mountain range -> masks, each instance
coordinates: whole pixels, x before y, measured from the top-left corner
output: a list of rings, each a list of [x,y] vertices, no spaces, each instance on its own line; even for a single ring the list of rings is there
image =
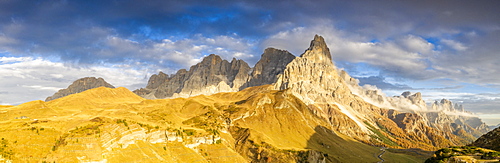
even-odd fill
[[[15,106],[0,107],[1,125],[5,130],[0,131],[6,145],[0,149],[1,158],[12,160],[23,160],[77,162],[118,162],[128,161],[137,162],[365,162],[387,161],[398,162],[420,162],[431,155],[427,152],[450,146],[465,145],[472,142],[489,130],[488,126],[461,106],[445,99],[433,103],[428,108],[420,93],[403,92],[401,96],[387,97],[380,90],[359,86],[359,81],[334,65],[330,51],[323,37],[316,35],[304,53],[297,57],[285,50],[267,48],[253,68],[244,61],[233,58],[230,62],[212,53],[188,70],[182,69],[171,75],[161,72],[151,76],[145,88],[130,91],[125,88],[115,88],[100,78],[84,78],[76,81],[66,89],[60,90],[45,101],[35,101]]]
[[[349,76],[346,72],[335,67],[332,61],[330,51],[322,37],[316,35],[311,42],[310,46],[299,58],[286,51],[270,48],[265,50],[255,67],[251,68],[244,61],[234,59],[230,62],[222,59],[218,56],[213,54],[206,57],[199,63],[193,66],[188,70],[179,70],[176,74],[169,76],[161,72],[151,77],[146,88],[133,91],[142,97],[151,99],[160,98],[190,97],[202,94],[207,95],[222,92],[235,92],[248,87],[271,84],[275,90],[286,90],[306,103],[317,114],[328,120],[334,125],[341,125],[345,121],[352,121],[356,123],[348,123],[349,129],[339,129],[338,131],[364,141],[375,141],[367,135],[372,134],[365,123],[374,126],[374,129],[379,130],[378,120],[367,115],[380,115],[397,124],[398,128],[417,135],[424,135],[430,139],[436,135],[443,135],[444,140],[450,140],[439,143],[448,144],[458,144],[472,141],[489,130],[485,123],[464,110],[463,106],[455,104],[445,99],[433,103],[429,109],[419,93],[404,92],[400,97],[386,97],[377,91],[365,89],[359,86],[357,80]],[[339,112],[343,113],[348,117],[333,115]],[[371,111],[364,108],[379,107]],[[377,110],[381,108],[389,110]],[[333,120],[339,118],[343,120]]]

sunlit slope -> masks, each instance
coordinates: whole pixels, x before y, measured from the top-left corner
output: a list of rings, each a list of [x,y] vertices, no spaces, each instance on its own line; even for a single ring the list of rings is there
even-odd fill
[[[131,92],[127,89],[123,87],[115,88],[100,87],[94,89],[88,90],[81,93],[73,94],[66,96],[65,97],[48,102],[49,106],[60,107],[71,107],[75,106],[80,107],[85,106],[108,105],[125,104],[138,103],[144,100],[143,98]]]
[[[246,162],[255,161],[288,162],[324,160],[328,162],[375,162],[379,161],[376,156],[380,153],[379,148],[370,146],[330,130],[331,126],[310,112],[306,105],[295,97],[282,91],[270,91],[267,86],[259,86],[232,93],[221,93],[210,96],[198,96],[189,98],[146,100],[123,88],[114,89],[101,87],[48,102],[34,101],[17,106],[0,108],[0,136],[4,145],[0,150],[1,157],[16,162],[89,162],[93,161],[112,162]],[[416,160],[413,157],[386,152],[384,159]]]

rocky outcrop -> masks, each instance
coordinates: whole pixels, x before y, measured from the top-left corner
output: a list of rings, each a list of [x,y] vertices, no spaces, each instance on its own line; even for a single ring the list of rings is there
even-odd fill
[[[483,122],[478,117],[467,111],[465,111],[463,106],[458,104],[454,104],[449,100],[443,98],[440,102],[436,101],[431,106],[433,112],[427,113],[426,116],[430,119],[441,119],[441,121],[431,121],[433,126],[440,127],[444,124],[452,125],[464,130],[468,133],[472,134],[474,137],[478,137],[485,133],[489,130],[488,126]]]
[[[203,59],[202,62],[192,66],[188,71],[184,69],[179,70],[176,74],[169,76],[161,72],[157,75],[153,75],[149,80],[146,88],[141,88],[133,92],[143,97],[151,99],[173,97],[188,97],[203,94],[208,95],[213,93],[238,91],[241,86],[248,80],[250,70],[251,70],[247,63],[242,60],[238,60],[234,59],[230,62],[223,60],[219,55],[211,54]]]
[[[491,149],[495,150],[500,151],[500,127],[499,127],[483,135],[471,144],[474,146],[476,146]]]
[[[86,78],[82,78],[75,81],[65,89],[62,89],[57,92],[53,95],[46,98],[45,101],[49,101],[73,94],[83,92],[83,91],[95,88],[102,87],[115,88],[114,86],[108,83],[102,78],[88,77],[84,77]]]
[[[213,54],[204,58],[202,62],[191,67],[189,72],[187,74],[183,85],[181,91],[173,95],[173,97],[188,97],[203,94],[207,95],[222,92],[229,92],[238,91],[240,86],[244,84],[248,77],[248,73],[250,72],[250,68],[247,63],[241,60],[233,59],[231,63],[225,60],[223,60],[218,56]]]
[[[426,105],[424,99],[423,101],[422,96],[420,92],[418,92],[414,94],[410,93],[412,92],[407,91],[400,94],[405,98],[406,98],[411,101],[412,104],[415,105],[420,106],[424,106]]]
[[[352,94],[346,83],[339,75],[336,68],[331,59],[331,55],[327,46],[322,37],[316,35],[311,42],[310,46],[301,56],[296,58],[287,65],[284,71],[273,86],[277,90],[286,90],[306,103],[314,113],[323,118],[331,123],[335,130],[359,140],[364,140],[368,141],[370,138],[368,135],[372,134],[365,122],[370,121],[372,117],[367,115],[373,115],[372,109],[378,109],[356,97]]]
[[[277,79],[278,75],[282,74],[287,65],[296,57],[287,51],[271,48],[267,48],[261,56],[261,58],[256,64],[253,69],[248,82],[242,88],[264,85],[274,83]]]
[[[329,64],[333,64],[332,62],[331,55],[329,49],[326,44],[323,37],[319,36],[320,35],[315,35],[314,39],[311,41],[310,46],[301,56],[303,58],[307,58],[310,60],[312,60],[318,63],[321,63],[329,65]]]
[[[231,62],[222,59],[218,56],[214,54],[205,57],[203,61],[191,67],[188,71],[184,69],[179,70],[176,74],[170,76],[162,72],[151,76],[146,87],[133,91],[137,94],[143,97],[151,99],[164,98],[187,97],[203,94],[208,95],[221,92],[232,92],[241,90],[245,88],[250,87],[271,84],[277,80],[277,76],[282,73],[288,63],[296,57],[287,51],[271,48],[267,48],[264,52],[254,68],[250,68],[246,62],[233,58]]]
[[[149,80],[147,85],[146,88],[151,89],[157,88],[163,83],[168,82],[170,78],[169,77],[168,75],[160,71],[158,75],[156,74],[152,75]]]

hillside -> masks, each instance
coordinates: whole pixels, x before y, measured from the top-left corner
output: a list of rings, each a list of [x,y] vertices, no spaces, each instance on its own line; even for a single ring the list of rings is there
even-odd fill
[[[471,144],[475,146],[476,146],[490,149],[500,151],[500,127],[497,128],[483,135]]]
[[[234,162],[259,161],[280,161],[278,162],[325,160],[329,162],[349,162],[362,160],[372,162],[378,161],[376,155],[380,153],[379,148],[361,143],[347,136],[332,130],[332,126],[312,113],[305,104],[295,97],[282,91],[270,90],[268,85],[249,88],[239,92],[217,94],[210,96],[198,96],[186,99],[144,100],[124,88],[113,89],[101,87],[48,102],[35,101],[12,107],[2,108],[1,113],[0,133],[5,143],[1,154],[4,158],[18,162],[76,162],[80,161],[137,162]],[[411,156],[386,152],[384,160],[419,160]],[[82,102],[84,98],[97,102]],[[29,117],[23,119],[18,117]]]

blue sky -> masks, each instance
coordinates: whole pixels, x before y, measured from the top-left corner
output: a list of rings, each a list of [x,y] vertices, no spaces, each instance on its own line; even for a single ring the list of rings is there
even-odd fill
[[[150,75],[158,72],[175,73],[178,69],[185,68],[200,61],[203,57],[213,53],[228,59],[234,58],[243,59],[253,66],[266,47],[285,49],[299,56],[307,47],[315,34],[322,35],[329,45],[335,64],[360,79],[361,83],[375,85],[389,95],[397,95],[404,91],[422,92],[427,102],[444,98],[463,104],[466,109],[479,115],[489,124],[500,124],[500,22],[499,1],[492,0],[476,1],[357,1],[241,1],[134,1],[130,0],[116,1],[23,1],[5,0],[0,2],[0,88],[0,104],[18,104],[33,100],[42,100],[59,89],[64,88],[76,79],[87,76],[99,76],[116,86],[123,86],[132,90],[145,86]]]

